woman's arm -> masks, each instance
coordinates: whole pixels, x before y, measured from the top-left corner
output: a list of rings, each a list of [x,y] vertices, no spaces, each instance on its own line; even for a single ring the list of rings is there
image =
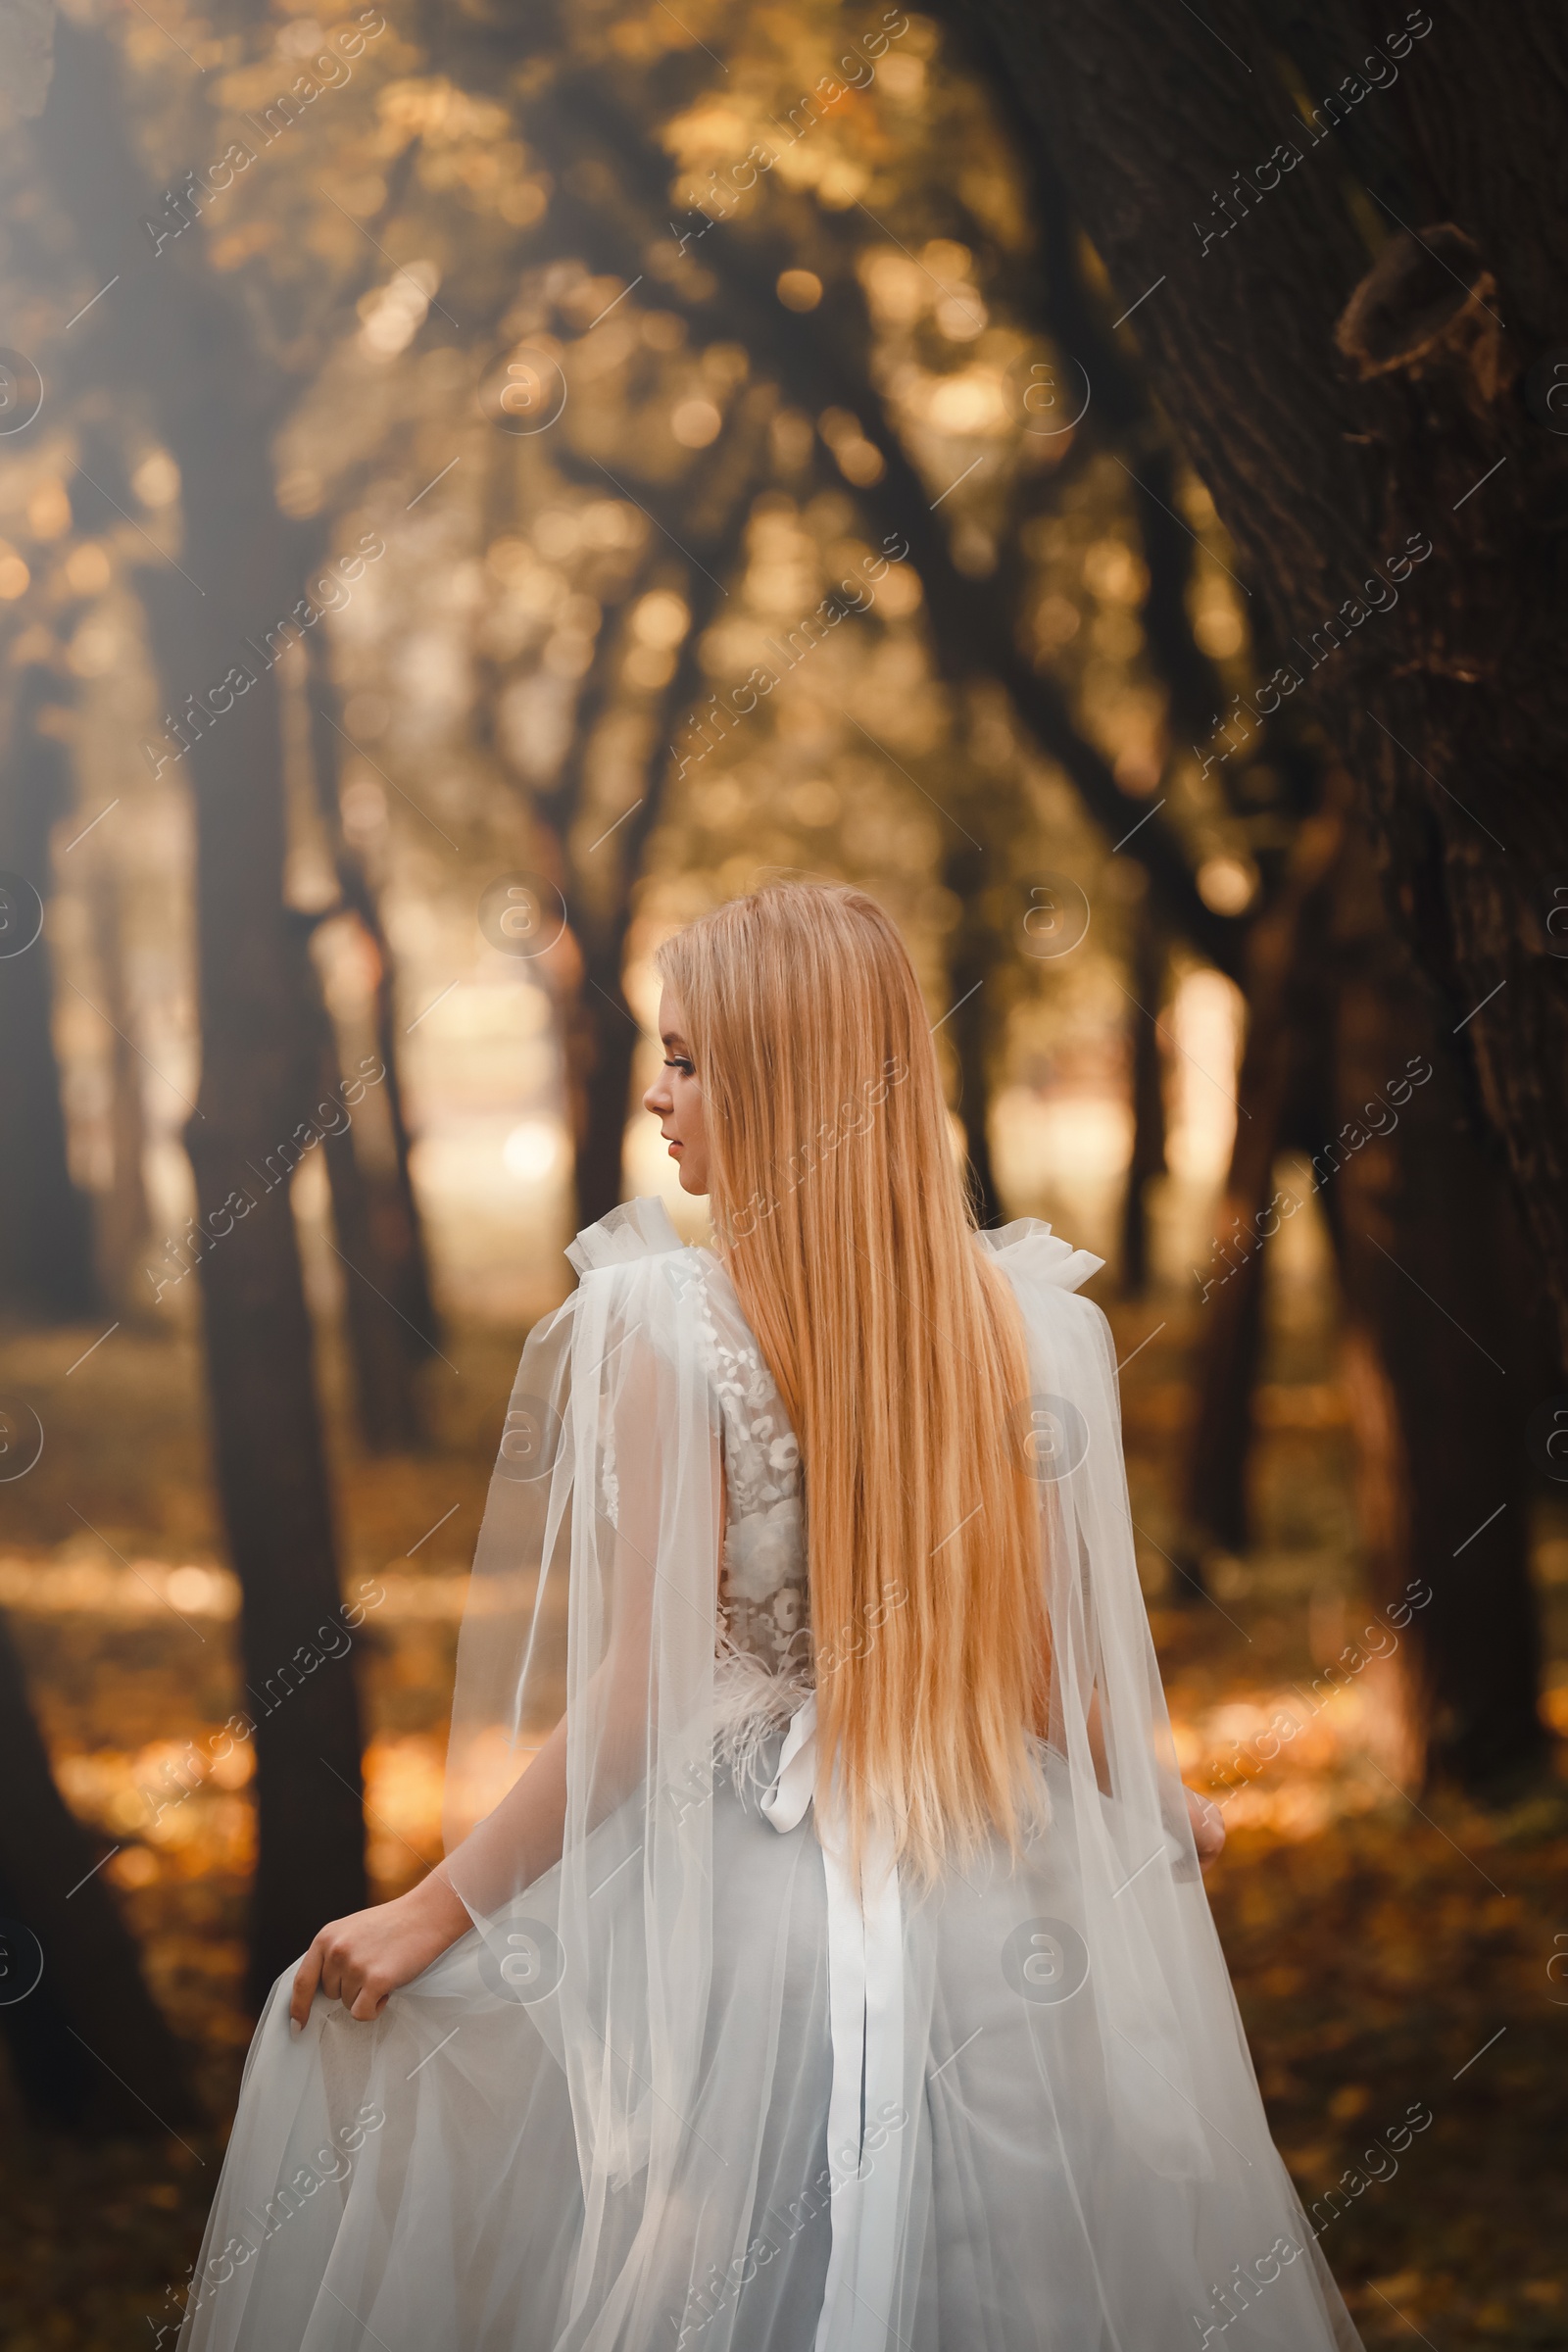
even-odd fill
[[[379,2016],[392,1992],[413,1980],[483,1918],[493,1915],[562,1859],[567,1797],[567,1720],[564,1714],[499,1805],[409,1894],[328,1924],[316,1937],[295,1978],[289,2012],[297,2030],[304,2026],[317,1990],[343,2000],[353,2017],[366,2022]],[[609,1643],[572,1704],[583,1709],[581,1821],[573,1835],[590,1833],[635,1790],[649,1772],[653,1720],[653,1614],[665,1488],[668,1409],[660,1363],[645,1349],[624,1371],[615,1405],[621,1517],[614,1531]],[[717,1591],[723,1521],[723,1472],[715,1430],[710,1462],[718,1544],[713,1560],[713,1591]]]
[[[483,1917],[499,1909],[562,1858],[566,1805],[567,1718],[563,1717],[504,1798],[418,1886],[403,1896],[330,1923],[318,1933],[296,1975],[289,2009],[296,2030],[303,2029],[317,1990],[343,2001],[354,2018],[366,2022],[379,2016],[392,1992],[417,1976]],[[617,1541],[620,1603],[608,1654],[590,1678],[585,1696],[594,1713],[604,1706],[606,1727],[598,1746],[596,1784],[589,1800],[593,1816],[603,1818],[636,1787],[647,1765],[647,1667],[652,1578],[643,1554],[624,1536]]]
[[[473,1918],[449,1876],[455,1862],[478,1909],[487,1889],[495,1891],[495,1907],[549,1869],[561,1855],[565,1805],[565,1723],[564,1717],[502,1802],[419,1885],[403,1896],[327,1924],[318,1935],[296,1974],[289,2009],[295,2031],[303,2029],[317,1990],[343,2001],[355,2019],[368,2022],[381,2014],[392,1991],[413,1980],[472,1928]]]

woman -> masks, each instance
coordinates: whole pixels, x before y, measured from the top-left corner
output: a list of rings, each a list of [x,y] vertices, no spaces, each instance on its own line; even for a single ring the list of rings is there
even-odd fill
[[[525,1348],[482,1531],[458,1666],[446,1860],[411,1894],[324,1929],[260,2023],[183,2342],[271,2352],[1172,2352],[1179,2343],[1314,2351],[1357,2342],[1269,2138],[1197,1865],[1222,1839],[1214,1810],[1181,1788],[1134,1564],[1108,1328],[1076,1288],[1099,1264],[1032,1221],[977,1236],[956,1165],[923,1002],[893,924],[858,891],[791,884],[722,906],[662,949],[664,1072],[647,1097],[688,1192],[710,1197],[717,1250],[682,1249],[662,1206],[639,1200],[577,1238],[578,1290]]]

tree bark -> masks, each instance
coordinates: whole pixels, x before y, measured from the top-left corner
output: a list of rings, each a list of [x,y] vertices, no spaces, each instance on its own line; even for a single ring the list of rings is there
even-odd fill
[[[259,1859],[254,1903],[250,1991],[257,1998],[326,1919],[365,1901],[359,1718],[352,1673],[299,1663],[339,1604],[335,1544],[298,1249],[284,1169],[300,1116],[302,1011],[296,944],[290,939],[281,895],[284,831],[279,703],[264,635],[295,602],[295,546],[274,505],[269,448],[280,394],[254,352],[238,299],[182,247],[155,255],[138,221],[153,209],[126,145],[111,52],[103,37],[60,19],[55,79],[38,133],[47,169],[94,272],[122,280],[95,315],[104,372],[141,387],[182,474],[185,532],[179,569],[146,575],[147,604],[171,706],[165,737],[181,740],[197,812],[197,959],[204,1052],[198,1108],[186,1131],[203,1232],[202,1288],[217,1481],[243,1597],[241,1650],[257,1719]],[[231,705],[218,716],[210,709],[225,681]],[[271,1701],[285,1668],[298,1685]],[[197,693],[204,717],[179,717]]]
[[[1568,992],[1546,943],[1550,884],[1568,870],[1568,803],[1543,788],[1568,747],[1568,692],[1553,615],[1560,610],[1568,454],[1537,377],[1560,341],[1560,292],[1568,260],[1568,146],[1561,137],[1561,92],[1568,83],[1568,20],[1537,0],[1500,15],[1470,0],[1446,11],[1371,84],[1356,74],[1384,27],[1369,9],[1335,0],[1307,22],[1246,0],[1220,0],[1200,15],[1139,0],[1080,11],[978,0],[982,20],[1040,139],[1048,144],[1147,358],[1152,382],[1239,551],[1241,571],[1365,793],[1392,904],[1438,994],[1440,1029],[1457,1035],[1507,1155],[1564,1340],[1568,1340],[1568,1099],[1554,1077],[1568,1062]]]

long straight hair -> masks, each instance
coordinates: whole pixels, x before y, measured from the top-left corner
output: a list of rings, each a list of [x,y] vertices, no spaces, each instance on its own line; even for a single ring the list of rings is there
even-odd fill
[[[716,1245],[802,1446],[822,1793],[836,1771],[856,1858],[873,1827],[924,1880],[995,1830],[1013,1847],[1037,1815],[1028,1742],[1047,1731],[1050,1674],[1038,1496],[1009,1435],[1030,1387],[1021,1319],[1005,1278],[982,1256],[955,1153],[925,1007],[909,958],[891,919],[868,896],[850,887],[785,882],[722,906],[665,943],[655,960],[678,999],[704,1098]]]

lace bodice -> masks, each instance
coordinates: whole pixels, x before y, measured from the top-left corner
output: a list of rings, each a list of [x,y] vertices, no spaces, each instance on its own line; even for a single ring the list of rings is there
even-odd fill
[[[725,1651],[786,1681],[808,1674],[811,1660],[802,1472],[798,1440],[726,1273],[710,1250],[682,1247],[661,1202],[639,1201],[624,1205],[578,1236],[566,1254],[579,1273],[652,1256],[664,1259],[669,1282],[692,1315],[701,1360],[713,1398],[725,1484],[725,1510],[719,1585],[720,1641]],[[599,1463],[600,1509],[612,1524],[619,1524],[619,1478],[612,1425],[606,1422]]]
[[[811,1656],[800,1447],[774,1383],[723,1271],[709,1257],[700,1276],[697,1293],[698,1323],[719,1414],[727,1510],[720,1572],[720,1604],[727,1643],[778,1673],[805,1668]]]

